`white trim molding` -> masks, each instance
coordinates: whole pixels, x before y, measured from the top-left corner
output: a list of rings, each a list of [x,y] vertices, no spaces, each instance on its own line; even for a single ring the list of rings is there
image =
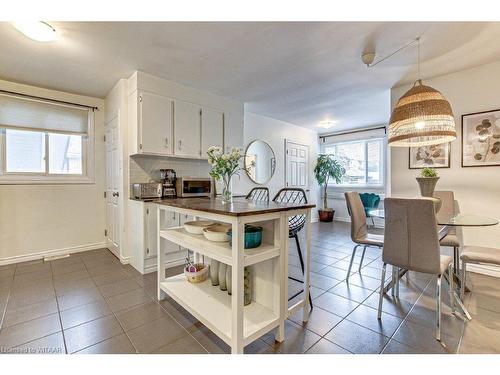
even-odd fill
[[[489,276],[496,277],[500,278],[500,267],[496,266],[489,265],[483,264],[468,264],[467,267],[467,272],[472,272]]]
[[[44,258],[48,256],[56,256],[69,254],[98,249],[107,248],[106,241],[98,243],[83,245],[52,250],[43,251],[36,253],[15,256],[3,258],[0,259],[0,266],[5,265],[35,260]]]

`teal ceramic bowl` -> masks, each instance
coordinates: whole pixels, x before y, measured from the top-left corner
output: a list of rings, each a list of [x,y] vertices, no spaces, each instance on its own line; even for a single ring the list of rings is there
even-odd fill
[[[245,225],[244,248],[249,249],[259,247],[262,243],[262,236],[263,228],[258,226],[249,225]],[[227,234],[229,238],[229,244],[232,245],[232,232],[230,229]]]

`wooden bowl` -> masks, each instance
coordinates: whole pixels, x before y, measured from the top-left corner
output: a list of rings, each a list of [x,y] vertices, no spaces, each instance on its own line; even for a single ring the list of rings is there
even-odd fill
[[[203,229],[203,234],[207,240],[215,242],[225,242],[229,241],[229,238],[227,233],[230,228],[228,225],[219,224],[215,224],[210,226]]]
[[[203,229],[209,226],[214,224],[214,222],[213,221],[203,220],[199,220],[197,221],[193,221],[185,222],[183,226],[185,230],[189,233],[197,235],[202,235],[203,233]]]

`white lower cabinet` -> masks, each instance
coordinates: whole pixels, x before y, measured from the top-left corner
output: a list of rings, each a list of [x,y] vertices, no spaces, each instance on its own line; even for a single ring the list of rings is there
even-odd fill
[[[130,263],[142,274],[148,273],[156,271],[158,250],[157,219],[157,205],[153,203],[131,200],[129,208],[130,217],[129,226],[129,240],[131,244],[131,256]],[[187,255],[187,250],[165,239],[161,239],[160,245],[165,254],[165,259],[166,267],[172,267],[183,263]],[[181,225],[181,220],[186,220],[183,215],[162,211],[160,219],[162,223],[162,227],[169,228],[177,227]]]

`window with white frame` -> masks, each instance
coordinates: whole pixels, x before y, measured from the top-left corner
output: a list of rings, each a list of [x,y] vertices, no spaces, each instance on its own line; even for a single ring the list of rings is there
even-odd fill
[[[93,148],[92,136],[93,132],[93,111],[89,108],[58,103],[8,94],[0,93],[0,183],[45,183],[56,183],[93,182],[92,162]]]
[[[323,150],[324,153],[333,155],[336,159],[341,161],[345,167],[346,173],[342,180],[340,186],[359,187],[380,187],[384,186],[384,155],[383,148],[385,143],[383,138],[370,139],[336,143],[324,145]]]

